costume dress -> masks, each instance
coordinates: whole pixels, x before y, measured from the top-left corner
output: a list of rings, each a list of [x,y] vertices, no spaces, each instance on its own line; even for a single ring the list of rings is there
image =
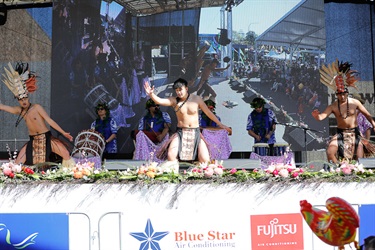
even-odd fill
[[[357,121],[359,129],[362,135],[364,136],[366,131],[370,128],[372,128],[372,125],[371,124],[367,119],[362,113],[359,113],[357,117]]]
[[[169,140],[169,134],[167,134],[160,143],[157,141],[156,136],[157,134],[162,132],[164,128],[164,123],[171,124],[171,120],[169,114],[166,112],[162,112],[152,117],[150,113],[149,113],[140,120],[138,127],[139,131],[136,135],[134,158],[136,160],[149,160],[158,162],[162,161],[156,157],[155,154],[163,144],[165,142]]]
[[[221,129],[215,130],[209,129],[209,127],[218,128],[218,125],[207,117],[206,115],[202,114],[200,116],[200,126],[202,129],[202,134],[205,139],[210,155],[210,159],[221,160],[228,159],[232,151],[232,147],[230,141],[228,133],[225,129]],[[217,119],[221,121],[220,117],[216,115]]]
[[[108,118],[103,120],[99,118],[94,121],[91,125],[91,129],[93,129],[98,132],[102,134],[106,140],[113,134],[117,134],[118,128],[116,121],[111,117]],[[115,137],[113,140],[106,144],[105,148],[104,153],[117,153],[117,140]]]

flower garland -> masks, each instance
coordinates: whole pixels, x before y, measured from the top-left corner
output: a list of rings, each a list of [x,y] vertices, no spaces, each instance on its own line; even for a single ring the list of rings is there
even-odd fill
[[[96,169],[94,163],[89,161],[78,163],[72,168],[66,168],[61,165],[42,171],[36,166],[25,166],[14,163],[17,156],[17,152],[11,154],[8,145],[9,161],[2,164],[0,168],[0,183],[5,183],[35,181],[48,181],[52,182],[63,181],[73,181],[80,180],[87,183],[98,182],[115,182],[132,181],[148,183],[158,182],[181,183],[191,181],[200,181],[224,183],[231,183],[271,181],[323,181],[364,181],[375,182],[375,172],[371,169],[365,169],[363,165],[353,161],[342,160],[340,165],[327,164],[327,167],[317,171],[313,164],[302,167],[298,167],[294,164],[276,163],[272,163],[268,166],[264,166],[251,170],[233,168],[231,169],[226,169],[221,161],[214,160],[210,162],[193,165],[183,172],[179,171],[179,162],[169,162],[159,163],[150,161],[146,162],[139,166],[134,166],[122,171],[108,171],[104,164],[100,169]]]

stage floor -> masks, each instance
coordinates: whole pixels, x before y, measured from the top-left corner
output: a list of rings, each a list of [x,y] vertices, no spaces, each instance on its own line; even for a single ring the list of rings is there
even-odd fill
[[[238,169],[253,169],[258,168],[262,165],[261,164],[260,160],[248,159],[226,159],[228,160],[223,160],[223,166],[227,169],[235,168]],[[109,159],[104,161],[104,165],[106,169],[111,170],[123,170],[129,168],[140,166],[148,162],[147,161],[129,160],[115,160]],[[182,169],[187,169],[192,166],[193,166],[193,164],[185,162],[181,162],[179,163],[180,167],[180,171]]]

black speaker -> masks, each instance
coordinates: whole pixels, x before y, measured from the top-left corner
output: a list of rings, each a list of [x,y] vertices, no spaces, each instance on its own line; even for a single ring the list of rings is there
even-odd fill
[[[293,151],[296,151],[301,150],[301,151],[305,150],[305,138],[304,129],[302,128],[286,127],[284,132],[283,139],[290,144]],[[313,143],[315,139],[315,136],[310,131],[306,131],[306,148],[308,148],[309,144]]]
[[[229,44],[230,44],[231,40],[228,37],[228,30],[226,29],[221,29],[220,34],[219,40],[218,43],[223,46],[225,46]]]
[[[364,168],[369,169],[375,169],[375,158],[359,158],[358,161],[361,164],[363,164]]]
[[[7,17],[7,12],[6,5],[4,3],[0,3],[0,25],[4,25],[6,23]]]

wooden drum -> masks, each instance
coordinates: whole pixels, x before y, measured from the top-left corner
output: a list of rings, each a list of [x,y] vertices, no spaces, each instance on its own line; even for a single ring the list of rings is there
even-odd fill
[[[98,132],[93,129],[88,129],[90,130],[84,130],[79,133],[75,139],[75,143],[74,144],[75,146],[72,153],[73,156],[81,156],[79,157],[86,156],[97,156],[101,157],[104,151],[105,147],[105,140],[103,136]]]

